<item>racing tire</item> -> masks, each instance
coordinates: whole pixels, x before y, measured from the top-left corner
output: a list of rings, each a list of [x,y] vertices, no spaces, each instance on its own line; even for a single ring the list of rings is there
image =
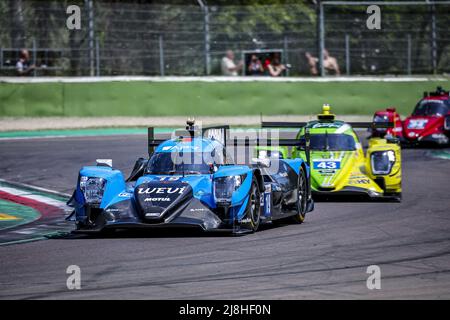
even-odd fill
[[[255,233],[258,229],[260,224],[261,218],[261,194],[258,185],[257,180],[253,177],[251,186],[249,194],[249,200],[247,204],[246,212],[245,217],[249,221],[246,226]]]
[[[300,168],[298,176],[298,185],[297,190],[298,194],[297,207],[297,214],[291,217],[291,221],[297,224],[300,224],[304,222],[305,217],[307,209],[307,201],[308,195],[307,184],[307,180],[305,172],[302,166]]]

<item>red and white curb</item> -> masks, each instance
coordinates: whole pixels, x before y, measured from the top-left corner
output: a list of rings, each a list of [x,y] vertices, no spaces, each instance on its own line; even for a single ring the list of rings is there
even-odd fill
[[[0,193],[10,197],[10,198],[18,200],[26,201],[47,206],[49,206],[65,210],[69,209],[65,202],[57,200],[53,198],[31,193],[28,191],[22,190],[12,187],[8,187],[0,186]],[[4,198],[0,195],[0,199]],[[12,201],[15,202],[17,201]]]
[[[46,196],[45,193],[52,194],[57,194],[53,191],[27,185],[21,187],[17,184],[12,185],[1,179],[2,184],[0,187],[0,199],[23,205],[34,209],[40,213],[40,217],[32,222],[8,229],[0,230],[0,245],[32,241],[46,238],[48,236],[56,233],[67,232],[74,227],[64,219],[72,209],[67,206],[65,201],[56,199],[54,196]],[[67,197],[67,195],[58,194],[62,198],[62,196]]]

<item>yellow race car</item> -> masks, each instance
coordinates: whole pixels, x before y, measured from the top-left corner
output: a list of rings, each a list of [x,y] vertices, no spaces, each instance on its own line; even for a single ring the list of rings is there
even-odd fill
[[[336,196],[342,199],[346,196],[351,199],[362,198],[379,199],[401,201],[402,188],[401,183],[402,176],[401,171],[401,149],[398,141],[376,138],[370,138],[366,152],[353,128],[370,128],[376,126],[389,127],[390,123],[379,124],[369,123],[350,123],[334,119],[335,115],[331,113],[329,105],[324,105],[322,113],[318,115],[318,119],[304,123],[262,122],[262,128],[274,128],[279,127],[300,129],[296,137],[300,142],[300,147],[294,147],[290,150],[286,147],[257,147],[257,157],[302,158],[311,164],[311,190],[316,199],[320,197],[330,198]],[[310,159],[306,159],[306,148],[310,148]],[[310,141],[310,146],[306,145],[305,141]],[[304,139],[307,134],[310,139]]]

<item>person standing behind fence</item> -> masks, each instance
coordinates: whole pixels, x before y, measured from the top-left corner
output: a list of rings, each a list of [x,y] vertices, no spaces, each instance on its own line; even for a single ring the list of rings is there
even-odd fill
[[[30,55],[28,50],[26,49],[22,49],[19,55],[19,59],[16,64],[16,71],[18,76],[25,76],[30,75],[33,70],[35,69],[35,65],[34,64],[30,64]]]
[[[327,72],[332,74],[333,73],[338,76],[340,75],[340,71],[338,63],[336,58],[329,55],[329,54],[328,50],[324,49],[323,54],[323,59],[324,68]]]
[[[340,71],[338,63],[336,58],[329,55],[329,54],[328,50],[324,49],[323,52],[323,62],[324,70],[326,74],[334,74],[338,76],[340,75]],[[318,58],[313,56],[308,52],[306,52],[305,55],[310,71],[311,75],[318,75],[318,66],[319,60]]]
[[[313,56],[308,52],[306,52],[305,55],[310,72],[310,74],[314,76],[318,75],[318,72],[317,67],[319,59]]]
[[[221,63],[222,74],[226,76],[238,76],[238,71],[240,71],[241,70],[243,65],[242,61],[241,61],[236,65],[234,61],[235,55],[234,57],[234,53],[231,49],[226,52],[226,56],[223,57]]]

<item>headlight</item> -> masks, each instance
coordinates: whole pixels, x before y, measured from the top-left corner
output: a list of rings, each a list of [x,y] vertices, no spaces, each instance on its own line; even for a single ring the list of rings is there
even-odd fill
[[[394,164],[396,160],[395,156],[395,152],[393,150],[390,150],[386,151],[377,151],[372,153],[371,156],[371,161],[372,173],[375,175],[386,175],[390,173]]]
[[[230,203],[232,196],[233,192],[239,188],[245,179],[245,175],[241,176],[239,175],[237,176],[232,176],[222,177],[214,179],[214,196],[216,203]]]
[[[106,183],[106,180],[102,178],[82,176],[80,178],[80,188],[84,195],[86,203],[99,205],[101,203]]]

